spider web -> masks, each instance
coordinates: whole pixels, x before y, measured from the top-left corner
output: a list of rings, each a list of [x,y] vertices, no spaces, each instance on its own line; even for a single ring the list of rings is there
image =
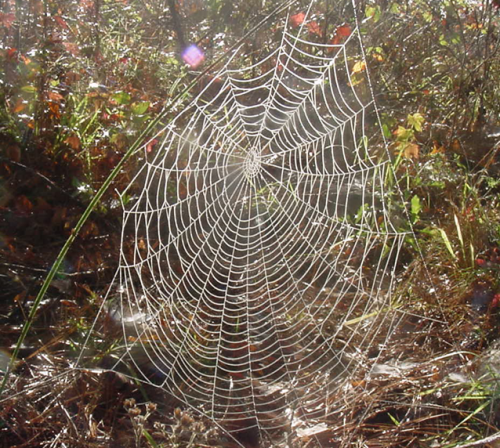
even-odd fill
[[[316,422],[329,413],[332,406],[330,395],[369,363],[367,351],[377,343],[386,343],[395,325],[394,304],[391,300],[397,258],[406,234],[398,230],[391,215],[391,164],[374,100],[359,28],[355,24],[337,44],[315,42],[308,30],[309,10],[299,27],[284,20],[281,45],[247,68],[233,68],[230,60],[197,97],[155,137],[161,142],[154,151],[145,151],[144,164],[121,198],[132,197],[124,208],[121,254],[114,311],[122,322],[126,351],[120,362],[127,360],[146,382],[161,387],[228,429],[256,428],[262,436]]]

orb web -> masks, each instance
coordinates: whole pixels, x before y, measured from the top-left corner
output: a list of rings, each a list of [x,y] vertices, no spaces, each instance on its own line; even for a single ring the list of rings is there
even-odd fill
[[[356,25],[337,43],[318,43],[308,31],[308,14],[299,27],[283,19],[281,44],[259,61],[241,69],[229,62],[179,115],[154,137],[161,142],[153,152],[145,151],[144,164],[124,194],[132,197],[124,208],[120,267],[117,274],[116,310],[122,321],[127,358],[144,381],[161,387],[215,421],[225,422],[228,430],[254,427],[263,435],[311,424],[327,415],[332,405],[331,395],[368,363],[368,349],[387,340],[394,326],[391,296],[398,254],[406,235],[395,226],[390,207],[391,163],[380,126],[359,29]],[[245,57],[236,53],[232,62]]]

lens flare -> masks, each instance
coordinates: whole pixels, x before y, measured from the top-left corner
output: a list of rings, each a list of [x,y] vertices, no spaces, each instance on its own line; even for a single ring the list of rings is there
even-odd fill
[[[191,44],[184,50],[182,54],[182,58],[186,64],[188,64],[191,68],[195,68],[199,66],[203,62],[205,58],[203,51],[195,45]]]

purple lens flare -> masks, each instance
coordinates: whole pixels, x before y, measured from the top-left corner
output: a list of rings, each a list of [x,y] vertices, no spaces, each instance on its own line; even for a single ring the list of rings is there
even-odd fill
[[[191,68],[195,68],[199,66],[203,62],[205,58],[203,51],[195,45],[191,44],[184,50],[182,54],[182,58],[186,64],[188,64]]]

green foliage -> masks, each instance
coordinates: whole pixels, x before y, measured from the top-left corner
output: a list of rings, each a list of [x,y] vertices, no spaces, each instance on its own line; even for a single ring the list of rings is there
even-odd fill
[[[418,222],[422,208],[423,208],[419,197],[416,195],[414,195],[411,200],[410,204],[410,208],[412,220],[413,224],[414,223]]]
[[[128,183],[141,159],[133,160],[118,171],[111,190],[95,203],[99,212],[82,230],[75,249],[63,259],[71,273],[88,272],[87,277],[68,277],[73,287],[49,290],[46,306],[39,312],[32,306],[40,272],[46,273],[83,211],[144,129],[153,123],[165,105],[196,76],[181,62],[178,40],[166,2],[125,0],[37,1],[3,3],[0,20],[3,33],[0,60],[3,70],[0,86],[1,191],[0,255],[5,262],[1,274],[11,285],[1,292],[5,308],[2,324],[9,325],[5,345],[12,346],[26,317],[48,325],[34,330],[33,341],[49,343],[61,321],[68,325],[61,330],[73,334],[65,342],[48,349],[57,352],[69,345],[77,353],[99,303],[93,291],[104,291],[114,269],[118,239],[119,200],[126,204],[133,196],[133,192],[120,198],[114,193]],[[486,280],[498,290],[498,264],[492,251],[500,246],[500,170],[496,135],[500,127],[500,92],[499,11],[490,0],[482,7],[463,0],[417,0],[410,2],[368,0],[359,11],[370,72],[381,114],[382,130],[389,147],[396,176],[387,175],[388,186],[398,182],[404,196],[387,198],[394,215],[401,215],[401,228],[415,232],[407,237],[407,263],[417,267],[421,256],[440,296],[431,300],[420,291],[431,288],[422,275],[408,287],[417,310],[426,309],[438,323],[445,319],[460,336],[473,328],[483,348],[498,331],[498,317],[489,307],[486,316],[471,323],[456,307],[476,280]],[[210,61],[219,57],[275,5],[273,0],[210,0],[177,2],[186,40],[200,44]],[[459,387],[442,409],[458,408],[469,414],[448,415],[452,425],[442,436],[448,442],[468,431],[478,434],[494,423],[484,424],[485,414],[496,397],[481,378]],[[339,37],[340,22],[351,2],[316,2],[308,38],[323,43]],[[286,17],[281,18],[243,41],[245,52],[231,62],[236,68],[268,54],[278,44]],[[118,349],[115,340],[90,341],[98,362]],[[151,432],[133,419],[137,439],[159,447]],[[353,223],[376,218],[376,212],[361,207],[350,217]],[[269,209],[276,206],[267,185],[258,193]],[[389,411],[388,420],[399,429],[404,427],[404,419]],[[290,14],[299,14],[310,5],[306,0],[296,3]],[[196,93],[206,86],[206,77],[195,86]],[[362,138],[360,146],[370,149],[369,142]],[[414,228],[408,229],[405,209]],[[179,105],[166,119],[181,110]],[[30,415],[21,421],[36,421]]]

